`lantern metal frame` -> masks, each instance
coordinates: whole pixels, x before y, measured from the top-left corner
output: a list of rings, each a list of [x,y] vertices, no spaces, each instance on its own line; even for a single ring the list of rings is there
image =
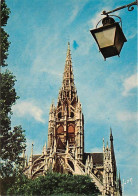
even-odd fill
[[[133,5],[137,5],[137,0],[131,3],[117,8],[111,11],[105,12],[107,11],[103,11],[101,15],[105,15],[107,17],[102,18],[98,23],[97,22],[96,29],[90,30],[90,31],[94,38],[98,46],[100,51],[104,57],[104,59],[108,58],[109,57],[117,55],[119,56],[120,53],[124,43],[125,42],[127,41],[124,34],[122,30],[122,22],[121,17],[120,17],[116,15],[109,15],[109,14],[125,8],[128,8],[128,12],[129,11],[135,10],[134,9]],[[100,47],[100,46],[97,40],[95,33],[101,32],[105,30],[113,28],[114,26],[116,29],[120,34],[119,38],[121,41],[122,47],[121,45],[120,50],[117,49],[115,45],[105,47],[104,48]],[[119,18],[120,21],[119,22],[115,22],[113,18],[110,17],[110,16]],[[103,26],[98,28],[97,28],[99,24],[102,20]],[[115,32],[114,43],[115,44],[116,38],[116,34]],[[109,53],[110,51],[109,56],[106,52],[108,51]],[[105,23],[104,25],[104,19],[105,21],[106,22],[107,22],[107,24]],[[110,49],[115,50],[111,52]],[[120,23],[121,25],[118,24]],[[107,51],[106,50],[107,48]],[[104,53],[105,52],[105,55]]]
[[[121,28],[119,24],[120,22],[122,26],[122,22],[120,17],[117,17],[121,20],[118,22],[114,22],[110,24],[110,23],[107,25],[97,28],[98,24],[102,21],[103,23],[103,20],[107,18],[108,19],[109,17],[110,16],[106,17],[102,19],[97,23],[96,28],[97,29],[90,30],[90,31],[94,38],[98,46],[99,50],[99,52],[101,52],[104,58],[105,61],[106,59],[107,58],[118,55],[118,57],[120,53],[124,43],[125,42],[127,41],[125,36],[122,30],[122,27]],[[115,32],[115,36],[113,41],[114,41],[113,45],[107,46],[102,48],[99,44],[95,34],[98,33],[105,31],[109,29],[113,29],[111,28],[116,28]],[[119,52],[115,46],[116,40],[118,34],[118,32],[120,36],[122,41],[123,41],[122,46],[121,45]],[[114,19],[110,17],[110,18],[114,20]]]

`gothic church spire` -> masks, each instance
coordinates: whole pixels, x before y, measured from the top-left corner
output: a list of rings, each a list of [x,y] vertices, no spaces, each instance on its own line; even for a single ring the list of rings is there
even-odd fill
[[[63,76],[62,88],[61,89],[59,92],[59,96],[58,101],[59,103],[62,99],[62,101],[66,101],[67,100],[71,102],[72,102],[75,96],[76,99],[77,95],[77,94],[74,82],[74,78],[72,65],[71,52],[70,48],[70,44],[68,41],[68,45],[66,57],[65,66]]]
[[[67,53],[66,57],[65,66],[63,77],[63,83],[64,89],[68,89],[70,88],[71,90],[71,86],[74,86],[74,80],[73,71],[72,64],[71,55],[70,48],[70,44],[68,41],[68,46]]]

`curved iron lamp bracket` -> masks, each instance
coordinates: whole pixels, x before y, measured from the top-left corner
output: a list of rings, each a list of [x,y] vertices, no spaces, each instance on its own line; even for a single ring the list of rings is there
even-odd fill
[[[137,5],[137,0],[131,3],[117,8],[113,10],[108,12],[104,11],[103,11],[101,15],[107,15],[116,11],[126,8],[128,8],[128,11],[133,11],[134,9],[134,7],[132,6]]]
[[[134,9],[133,5],[129,5],[128,7],[128,11],[133,11]],[[133,4],[136,5],[138,4]]]

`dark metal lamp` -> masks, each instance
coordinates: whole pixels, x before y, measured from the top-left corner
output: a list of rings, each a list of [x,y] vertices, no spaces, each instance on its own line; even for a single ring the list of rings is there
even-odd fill
[[[124,43],[125,42],[127,41],[121,27],[120,26],[118,22],[114,22],[116,21],[112,18],[108,16],[104,18],[103,18],[102,22],[103,26],[95,29],[91,30],[90,31],[98,45],[100,51],[104,57],[105,59],[109,57],[115,56],[120,54],[122,48]]]
[[[122,24],[121,19],[119,16],[113,15],[108,15],[119,10],[126,8],[128,8],[128,11],[130,11],[134,10],[134,5],[137,5],[137,0],[135,0],[135,1],[131,3],[117,8],[109,12],[103,11],[102,15],[105,15],[106,17],[100,20],[96,26],[96,29],[90,30],[90,31],[98,45],[100,51],[104,57],[106,60],[106,58],[118,55],[118,57],[120,53],[124,43],[125,42],[127,41],[125,36],[122,30],[122,25],[120,28],[119,22],[115,22],[115,20],[111,17],[109,16],[114,16],[119,18],[121,23]],[[103,26],[98,28],[97,29],[98,24],[102,21]]]

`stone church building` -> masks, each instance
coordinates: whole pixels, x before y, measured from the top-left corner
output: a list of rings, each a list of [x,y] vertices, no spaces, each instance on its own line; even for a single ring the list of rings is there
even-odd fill
[[[29,178],[33,179],[41,175],[45,175],[46,171],[50,171],[63,173],[75,175],[89,175],[102,194],[103,195],[107,195],[118,196],[122,195],[121,182],[120,177],[117,177],[117,171],[115,155],[114,150],[112,130],[110,128],[110,145],[105,146],[103,139],[103,152],[99,153],[86,153],[84,150],[84,117],[82,111],[82,107],[78,97],[76,88],[74,82],[74,77],[73,73],[71,55],[70,49],[70,45],[68,42],[68,46],[63,77],[62,87],[59,91],[57,106],[51,105],[49,115],[48,138],[48,143],[43,146],[42,154],[38,155],[33,154],[33,144],[31,154],[29,161],[25,160],[25,167],[24,171],[25,175]]]

